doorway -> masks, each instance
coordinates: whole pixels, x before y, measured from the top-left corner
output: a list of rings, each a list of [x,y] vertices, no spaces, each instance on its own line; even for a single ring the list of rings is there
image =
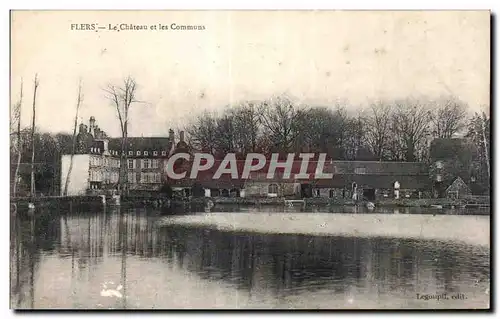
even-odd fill
[[[301,198],[311,198],[313,196],[312,191],[312,186],[309,184],[301,184]]]
[[[363,197],[367,199],[368,200],[375,200],[375,189],[371,188],[367,188],[369,189],[363,189]]]

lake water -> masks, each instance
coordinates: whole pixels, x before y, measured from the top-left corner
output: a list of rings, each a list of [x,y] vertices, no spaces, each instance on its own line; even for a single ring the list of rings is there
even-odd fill
[[[427,210],[408,215],[405,211],[362,214],[324,212],[274,211],[265,208],[219,213],[191,213],[187,215],[163,216],[157,211],[142,209],[109,209],[104,212],[74,212],[53,218],[40,218],[34,222],[13,220],[11,242],[11,307],[18,309],[34,308],[95,309],[178,309],[183,308],[222,309],[301,309],[383,309],[490,308],[489,216],[470,216],[434,215]]]

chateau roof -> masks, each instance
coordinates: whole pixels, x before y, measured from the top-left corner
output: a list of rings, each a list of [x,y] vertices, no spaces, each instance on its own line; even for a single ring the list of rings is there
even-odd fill
[[[127,140],[128,147],[127,148],[129,152],[132,151],[134,155],[127,155],[132,157],[136,157],[137,151],[141,151],[141,155],[137,157],[144,157],[144,151],[148,151],[148,156],[153,156],[153,151],[157,151],[160,157],[162,151],[166,151],[168,156],[170,151],[172,147],[172,143],[169,137],[128,137]],[[110,138],[109,141],[109,149],[114,150],[121,150],[121,146],[122,138]]]

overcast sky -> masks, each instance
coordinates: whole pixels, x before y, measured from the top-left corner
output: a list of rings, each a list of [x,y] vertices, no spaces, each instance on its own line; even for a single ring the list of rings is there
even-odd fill
[[[86,123],[91,115],[96,116],[98,125],[110,135],[119,136],[119,123],[102,90],[109,83],[119,84],[126,75],[134,76],[139,86],[138,98],[146,102],[133,107],[129,136],[155,136],[166,135],[170,127],[178,128],[201,110],[220,110],[229,104],[248,99],[263,99],[276,94],[286,93],[300,101],[320,105],[333,105],[336,100],[346,100],[355,105],[365,104],[372,100],[419,96],[435,97],[452,94],[469,104],[472,112],[489,103],[490,51],[490,12],[368,12],[313,11],[219,12],[214,11],[126,12],[13,12],[12,20],[11,85],[13,103],[18,97],[21,77],[24,81],[23,125],[30,125],[33,77],[38,72],[40,83],[37,101],[37,127],[46,132],[72,131],[79,77],[83,80],[84,102],[80,116]],[[121,23],[139,25],[203,25],[205,30],[82,31],[71,30],[71,23],[97,23],[102,26]]]

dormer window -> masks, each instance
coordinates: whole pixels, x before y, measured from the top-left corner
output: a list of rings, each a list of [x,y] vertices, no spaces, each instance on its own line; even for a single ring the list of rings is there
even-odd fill
[[[158,152],[157,151],[153,151],[153,156],[157,156],[158,154]]]
[[[129,154],[127,155],[132,156],[133,155],[133,151],[129,151]]]
[[[366,169],[363,167],[357,167],[359,168],[355,168],[355,174],[366,174]]]
[[[441,169],[443,168],[443,162],[441,161],[437,161],[436,164],[436,168]]]
[[[148,151],[144,151],[144,156],[148,156]]]
[[[166,156],[166,151],[162,151],[162,156]]]
[[[138,150],[136,153],[137,156],[140,156],[141,154],[140,150],[139,152]]]

